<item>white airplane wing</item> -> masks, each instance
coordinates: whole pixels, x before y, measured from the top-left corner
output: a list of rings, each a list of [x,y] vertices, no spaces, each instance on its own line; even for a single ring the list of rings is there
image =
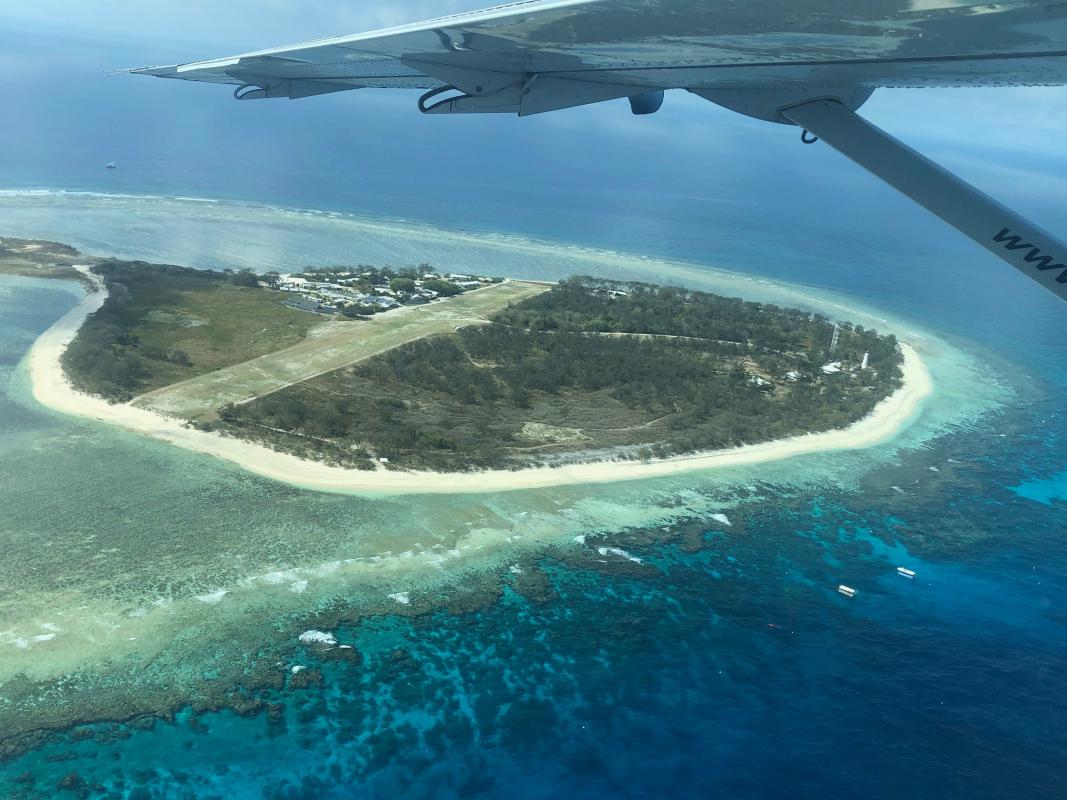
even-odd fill
[[[1067,246],[914,152],[854,113],[877,87],[953,87],[1067,85],[1067,0],[594,0],[526,0],[479,11],[374,32],[190,63],[130,70],[142,75],[234,85],[237,99],[298,98],[362,88],[423,89],[419,110],[433,114],[504,112],[522,116],[619,98],[629,98],[635,114],[658,111],[666,89],[685,89],[746,115],[805,128],[805,142],[820,137],[1061,297],[1067,300]]]

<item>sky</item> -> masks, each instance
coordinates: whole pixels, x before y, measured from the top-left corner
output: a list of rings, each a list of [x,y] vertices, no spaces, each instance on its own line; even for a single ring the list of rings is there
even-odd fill
[[[0,4],[0,88],[8,112],[0,132],[0,182],[50,185],[116,158],[161,182],[186,182],[173,191],[209,191],[219,173],[230,169],[256,178],[265,194],[314,172],[326,192],[358,186],[375,191],[440,193],[442,205],[459,184],[472,195],[525,186],[598,193],[608,202],[631,193],[651,191],[667,197],[756,204],[768,196],[791,196],[807,213],[828,199],[840,209],[885,207],[893,219],[919,220],[923,213],[895,198],[890,190],[825,147],[800,147],[795,129],[745,118],[684,92],[671,92],[661,113],[638,119],[619,101],[518,120],[505,115],[424,118],[414,108],[417,92],[359,91],[294,102],[234,103],[227,88],[106,74],[115,68],[195,60],[403,23],[477,8],[479,0],[394,0],[390,2],[333,2],[326,0],[96,0],[39,0]],[[1067,89],[879,90],[862,114],[1055,232],[1067,211],[1067,160],[1062,143],[1067,132]],[[178,177],[164,175],[166,160],[190,166]]]

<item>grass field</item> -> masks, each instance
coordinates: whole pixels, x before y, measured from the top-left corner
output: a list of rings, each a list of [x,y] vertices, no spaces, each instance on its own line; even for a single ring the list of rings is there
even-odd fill
[[[92,271],[106,283],[109,295],[103,306],[86,320],[63,357],[63,366],[76,388],[115,401],[127,401],[146,392],[288,347],[304,340],[310,329],[322,321],[316,316],[282,306],[283,293],[239,285],[226,273],[163,265],[105,259],[95,261]]]
[[[230,403],[241,403],[376,355],[411,341],[431,335],[451,332],[461,327],[486,323],[489,316],[507,306],[547,291],[551,286],[513,281],[509,281],[428,305],[410,307],[377,316],[366,322],[336,321],[321,322],[321,318],[306,312],[297,312],[277,306],[276,313],[303,314],[310,323],[319,323],[299,343],[235,364],[168,385],[142,395],[133,401],[135,405],[192,420],[212,420],[218,408]],[[231,347],[240,347],[242,342],[232,342]],[[265,297],[268,293],[252,291]]]
[[[190,360],[184,364],[154,360],[145,388],[151,390],[168,386],[201,374],[244,362],[294,345],[304,340],[323,320],[317,315],[282,306],[278,293],[217,283],[202,288],[176,292],[170,304],[147,311],[135,329],[143,348],[176,348],[187,354]],[[354,328],[357,323],[349,322],[345,327]]]

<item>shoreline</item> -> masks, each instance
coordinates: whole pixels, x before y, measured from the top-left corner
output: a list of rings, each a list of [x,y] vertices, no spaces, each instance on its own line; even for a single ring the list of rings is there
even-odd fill
[[[817,452],[866,448],[888,441],[910,421],[934,388],[928,370],[913,346],[903,343],[903,386],[878,404],[871,413],[847,428],[721,450],[700,452],[650,461],[594,462],[553,467],[449,473],[352,470],[308,461],[249,442],[187,427],[179,420],[127,404],[116,404],[76,391],[63,372],[61,357],[86,318],[101,307],[108,296],[102,281],[83,266],[77,268],[97,287],[35,341],[26,358],[34,399],[43,406],[62,413],[104,422],[166,443],[225,460],[262,477],[315,491],[360,494],[455,494],[511,491],[574,484],[608,483],[669,476],[692,471],[764,463]]]

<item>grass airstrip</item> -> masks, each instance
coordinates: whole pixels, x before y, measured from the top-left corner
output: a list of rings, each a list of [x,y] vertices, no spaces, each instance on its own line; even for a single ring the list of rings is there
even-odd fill
[[[143,394],[132,402],[137,406],[192,420],[210,420],[218,409],[227,404],[239,404],[363,360],[424,337],[453,332],[460,327],[487,324],[490,316],[508,306],[549,290],[551,285],[514,281],[508,281],[427,305],[410,307],[377,316],[365,322],[325,321],[309,330],[304,340],[292,346]],[[295,312],[279,308],[279,313],[298,313],[314,318],[309,312]]]

